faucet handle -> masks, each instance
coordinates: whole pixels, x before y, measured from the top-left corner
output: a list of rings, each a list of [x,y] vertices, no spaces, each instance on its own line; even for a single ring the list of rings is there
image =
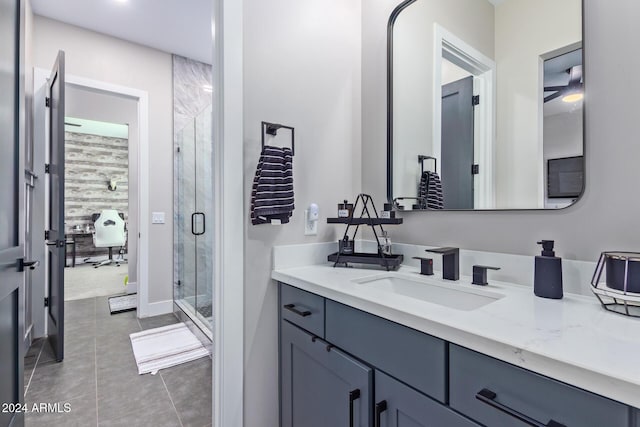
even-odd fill
[[[441,248],[426,249],[425,251],[427,252],[443,254],[444,255],[456,253],[459,253],[459,248],[453,247],[439,247]]]
[[[421,269],[420,274],[423,275],[433,275],[433,258],[413,257],[413,259],[419,259],[421,262]]]
[[[481,265],[473,265],[473,280],[471,284],[484,286],[488,284],[487,277],[487,270],[500,270],[500,268],[496,267]]]

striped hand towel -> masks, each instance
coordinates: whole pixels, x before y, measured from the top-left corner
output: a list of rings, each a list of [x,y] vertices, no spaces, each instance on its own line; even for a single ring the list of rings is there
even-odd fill
[[[287,148],[264,146],[258,163],[253,183],[251,198],[251,220],[253,225],[272,223],[288,223],[294,209],[293,175],[292,168],[292,150]]]
[[[443,209],[444,205],[443,200],[443,194],[441,181],[439,176],[436,172],[424,171],[421,177],[418,193],[418,197],[422,199],[420,203],[420,208],[425,209]]]

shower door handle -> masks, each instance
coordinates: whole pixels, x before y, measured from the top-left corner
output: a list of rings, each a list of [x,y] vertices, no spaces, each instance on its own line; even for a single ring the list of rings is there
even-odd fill
[[[204,213],[202,212],[193,212],[191,216],[191,230],[192,234],[197,236],[202,235],[205,233],[206,229],[205,223],[206,217]],[[201,215],[202,219],[202,231],[197,233],[196,228],[196,217]]]

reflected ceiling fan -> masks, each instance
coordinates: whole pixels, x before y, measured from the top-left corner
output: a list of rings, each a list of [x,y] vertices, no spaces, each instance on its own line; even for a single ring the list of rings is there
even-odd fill
[[[544,92],[554,92],[553,94],[549,95],[544,98],[545,103],[555,99],[559,97],[563,97],[562,100],[568,103],[576,102],[583,99],[584,95],[583,90],[584,83],[582,81],[582,65],[577,65],[565,70],[569,75],[569,83],[565,86],[554,86],[544,87]]]

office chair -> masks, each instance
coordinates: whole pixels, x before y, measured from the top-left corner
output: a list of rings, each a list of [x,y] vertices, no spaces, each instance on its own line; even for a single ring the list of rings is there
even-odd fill
[[[126,243],[126,238],[125,223],[122,215],[115,210],[103,210],[96,219],[94,223],[95,231],[93,235],[95,248],[109,248],[109,259],[104,261],[95,263],[94,268],[110,264],[114,264],[118,267],[123,260],[122,258],[113,260],[113,247],[119,247],[122,254],[122,249]]]

